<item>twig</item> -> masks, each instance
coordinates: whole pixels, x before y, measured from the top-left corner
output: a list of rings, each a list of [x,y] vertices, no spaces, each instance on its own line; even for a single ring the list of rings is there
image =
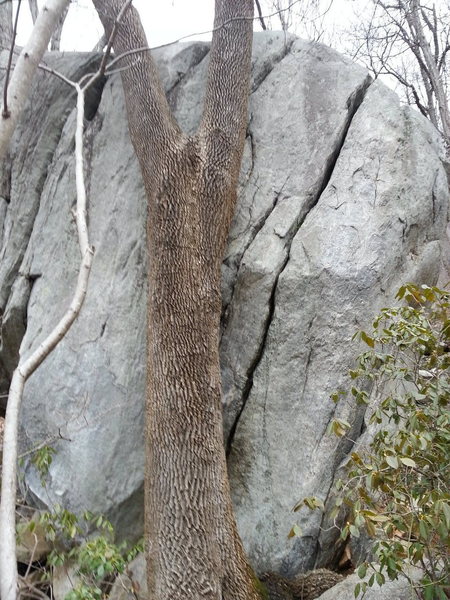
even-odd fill
[[[26,572],[24,576],[25,580],[27,578],[30,572],[31,568],[38,544],[38,539],[37,535],[33,531],[34,540],[34,544],[33,548],[27,568]]]
[[[72,87],[75,87],[75,83],[71,80],[58,71],[45,65],[45,64],[40,63],[39,66],[40,69],[53,75]]]
[[[255,0],[256,8],[257,6],[258,16],[262,29],[265,30],[267,29],[262,13],[261,6],[259,0]]]

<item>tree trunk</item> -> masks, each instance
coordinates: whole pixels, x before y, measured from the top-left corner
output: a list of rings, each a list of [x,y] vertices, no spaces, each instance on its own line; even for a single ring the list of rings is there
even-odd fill
[[[7,104],[3,103],[3,108],[0,118],[0,160],[4,158],[8,150],[9,144],[20,116],[28,98],[32,81],[37,68],[48,45],[53,30],[56,25],[61,14],[69,4],[69,0],[47,0],[39,14],[28,41],[22,50],[18,58],[7,89]]]
[[[62,32],[67,14],[68,14],[69,6],[67,6],[65,10],[61,15],[51,38],[50,50],[55,51],[59,51],[60,49],[61,38]]]
[[[205,173],[203,159],[208,141],[200,137],[173,154],[168,178],[163,181],[149,215],[149,255],[150,259],[148,328],[147,465],[147,531],[149,543],[149,584],[152,598],[163,599],[211,598],[253,598],[251,577],[235,527],[228,486],[221,419],[221,386],[218,349],[220,309],[220,265],[230,217],[229,198],[234,193],[220,173]]]
[[[149,299],[148,304],[148,376],[146,422],[146,535],[149,596],[152,600],[257,600],[259,596],[255,579],[246,559],[236,528],[231,504],[222,435],[221,388],[218,345],[221,306],[220,287],[220,267],[235,203],[237,183],[245,138],[251,59],[253,0],[216,0],[216,14],[203,119],[196,136],[188,137],[181,132],[170,111],[153,62],[148,52],[129,55],[122,60],[126,68],[122,72],[131,137],[140,163],[148,200]],[[118,27],[114,45],[116,55],[147,44],[137,13],[131,7]],[[93,0],[108,36],[124,0]]]

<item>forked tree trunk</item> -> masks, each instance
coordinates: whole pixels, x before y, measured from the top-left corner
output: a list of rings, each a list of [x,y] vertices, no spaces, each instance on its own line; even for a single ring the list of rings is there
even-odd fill
[[[189,138],[183,134],[171,114],[153,62],[149,52],[128,55],[122,62],[128,66],[122,73],[131,136],[141,167],[148,200],[149,299],[148,306],[148,374],[146,430],[147,447],[146,486],[146,531],[149,596],[152,600],[258,600],[259,596],[253,574],[245,557],[232,512],[222,437],[221,382],[219,365],[220,267],[236,198],[236,188],[244,144],[251,60],[253,0],[216,0],[216,14],[203,118],[197,133]],[[147,44],[137,13],[130,8],[118,27],[114,45],[116,55]],[[108,35],[124,0],[93,0]]]

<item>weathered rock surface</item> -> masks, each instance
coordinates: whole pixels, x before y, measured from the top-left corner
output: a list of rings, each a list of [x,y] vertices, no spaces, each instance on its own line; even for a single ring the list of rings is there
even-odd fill
[[[401,576],[396,580],[392,581],[387,580],[381,587],[377,584],[367,590],[363,600],[414,600],[418,597],[412,585],[405,577]],[[356,573],[349,576],[342,581],[319,596],[318,600],[350,600],[354,598],[354,592],[355,586],[362,581]],[[418,580],[421,575],[419,569],[411,569],[409,575],[412,580]]]
[[[221,340],[225,423],[233,493],[238,524],[256,571],[277,570],[288,576],[328,561],[330,543],[320,538],[321,515],[302,511],[298,519],[305,536],[290,542],[286,537],[297,517],[290,510],[301,496],[316,495],[326,500],[335,470],[350,448],[325,435],[336,408],[327,396],[345,382],[345,373],[358,349],[349,343],[356,328],[366,325],[379,306],[393,302],[396,288],[406,280],[433,284],[440,274],[448,215],[448,186],[441,160],[438,135],[426,120],[399,103],[395,95],[379,83],[371,84],[366,72],[328,48],[270,33],[255,38],[253,92],[238,206],[223,267],[224,314]],[[90,234],[96,250],[88,297],[80,318],[65,339],[27,384],[21,420],[22,446],[28,449],[46,440],[57,449],[45,491],[29,462],[25,468],[25,483],[32,497],[43,504],[59,502],[76,511],[85,509],[108,514],[123,535],[132,536],[142,529],[143,411],[145,355],[146,207],[141,178],[128,136],[120,79],[114,75],[89,103],[91,118],[85,129]],[[0,193],[0,306],[3,316],[0,355],[0,395],[6,388],[19,353],[27,356],[66,309],[74,286],[78,259],[71,209],[75,201],[73,156],[74,98],[59,81],[40,73],[33,100],[13,144],[10,166],[3,166]],[[178,45],[156,53],[171,105],[182,126],[191,133],[199,121],[208,55],[207,44]],[[48,58],[60,70],[70,76],[92,70],[93,57],[77,54]],[[358,416],[352,435],[358,436],[362,415]]]
[[[144,554],[140,553],[136,557],[128,566],[125,573],[117,577],[109,595],[109,600],[146,600],[148,597],[148,591],[146,577],[146,568]]]
[[[448,192],[445,174],[438,158],[438,140],[434,130],[415,113],[400,105],[395,95],[379,83],[372,84],[363,95],[364,75],[329,55],[314,63],[314,81],[328,82],[303,94],[292,92],[281,102],[281,85],[259,89],[268,94],[267,106],[283,106],[300,98],[307,117],[302,125],[301,111],[292,122],[303,132],[312,129],[310,135],[295,133],[300,145],[288,137],[293,128],[284,129],[285,147],[277,140],[274,162],[281,153],[287,168],[279,182],[280,197],[240,261],[227,328],[231,332],[224,344],[224,383],[226,398],[237,394],[242,410],[231,445],[230,468],[238,524],[250,555],[259,568],[275,568],[286,575],[327,563],[332,546],[318,543],[322,514],[304,509],[298,518],[304,535],[289,545],[285,540],[294,520],[291,509],[299,498],[314,495],[326,500],[335,469],[349,448],[325,433],[337,409],[328,396],[345,382],[346,374],[357,349],[350,341],[354,332],[369,322],[379,307],[393,302],[395,291],[404,280],[432,284],[439,276],[441,244],[448,216]],[[296,75],[289,73],[289,85],[313,78],[308,69],[308,59],[299,54]],[[333,76],[360,90],[361,105],[345,110],[352,93],[343,83],[332,87]],[[313,186],[311,178],[317,177],[315,197],[305,209],[304,197]],[[327,149],[335,151],[328,171],[319,161],[325,161]],[[293,148],[301,148],[298,165],[289,165]],[[296,59],[295,46],[283,63],[283,68]],[[358,417],[350,437],[357,436],[361,421]],[[333,137],[330,121],[340,134]],[[321,134],[327,132],[321,148]],[[337,411],[349,411],[344,404]],[[351,421],[357,415],[343,415]],[[292,106],[286,114],[296,113]]]

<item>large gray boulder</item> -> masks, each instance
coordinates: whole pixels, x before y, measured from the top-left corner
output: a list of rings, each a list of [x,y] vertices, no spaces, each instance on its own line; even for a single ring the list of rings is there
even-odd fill
[[[395,580],[390,580],[386,578],[386,582],[381,586],[376,583],[371,587],[368,588],[364,596],[360,595],[358,597],[365,600],[416,600],[418,596],[414,585],[423,575],[418,568],[411,568],[408,572],[409,579],[401,575]],[[351,600],[355,597],[354,592],[355,586],[362,581],[355,572],[319,596],[317,600]],[[365,579],[365,581],[369,580],[369,574]]]
[[[223,266],[223,311],[221,347],[224,399],[224,422],[236,516],[244,544],[257,571],[277,570],[287,575],[328,562],[327,546],[320,537],[321,516],[317,513],[292,514],[293,504],[304,495],[316,495],[326,500],[337,467],[350,448],[325,434],[336,410],[328,395],[346,382],[346,372],[359,349],[349,343],[356,329],[367,324],[379,306],[393,302],[396,288],[406,280],[434,284],[440,273],[448,219],[448,190],[437,132],[420,115],[400,105],[396,96],[380,83],[371,83],[365,71],[328,48],[272,33],[255,35],[250,115],[237,209]],[[132,537],[142,532],[143,448],[143,403],[145,383],[146,205],[139,169],[129,140],[120,77],[113,76],[92,96],[85,134],[90,233],[95,255],[88,296],[81,315],[65,339],[27,383],[21,417],[21,442],[24,450],[46,442],[57,449],[44,490],[30,461],[24,463],[24,489],[37,504],[61,503],[73,510],[106,513],[115,523],[121,536]],[[73,154],[74,98],[59,81],[40,73],[32,101],[14,141],[10,162],[3,167],[0,191],[0,307],[3,316],[0,355],[0,393],[6,389],[18,355],[27,356],[63,314],[73,291],[79,257],[71,211],[75,198]],[[186,132],[194,131],[200,117],[208,56],[208,45],[196,43],[162,49],[156,55],[172,109]],[[92,69],[93,56],[76,54],[47,58],[69,77]],[[343,406],[336,409],[347,418],[357,417],[352,435],[360,434],[362,418]],[[305,536],[290,542],[286,536],[298,518]]]

